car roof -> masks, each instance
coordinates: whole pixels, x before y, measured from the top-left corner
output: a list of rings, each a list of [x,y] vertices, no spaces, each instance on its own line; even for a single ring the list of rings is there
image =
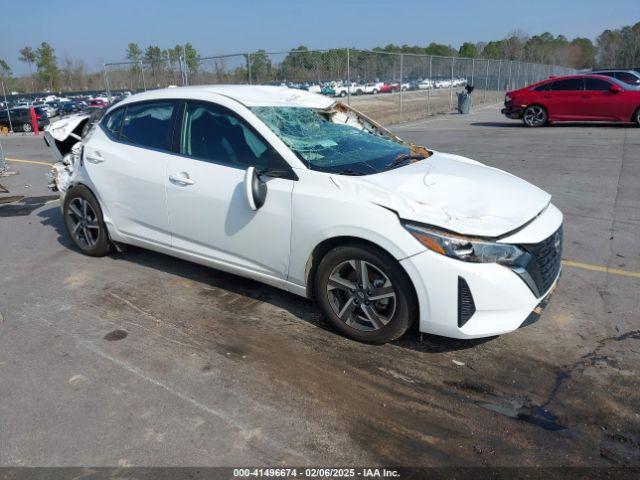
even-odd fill
[[[279,86],[226,85],[205,85],[159,89],[131,95],[117,104],[119,105],[148,100],[181,98],[199,100],[215,100],[215,96],[224,96],[235,100],[247,107],[264,106],[282,106],[321,109],[329,108],[333,104],[334,100],[318,94],[302,90]]]
[[[590,73],[598,74],[596,73],[609,72],[622,72],[631,73],[635,75],[639,75],[637,74],[639,73],[634,70],[630,69],[597,69],[599,70],[594,70]]]

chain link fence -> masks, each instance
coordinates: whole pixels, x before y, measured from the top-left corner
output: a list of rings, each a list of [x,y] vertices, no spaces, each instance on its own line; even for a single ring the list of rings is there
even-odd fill
[[[121,91],[137,92],[152,89],[183,85],[228,84],[281,85],[339,97],[364,113],[385,124],[390,124],[422,119],[431,115],[455,112],[457,107],[457,93],[467,86],[474,86],[472,97],[474,105],[500,102],[506,91],[516,89],[549,77],[576,73],[574,69],[553,65],[536,64],[517,61],[398,53],[352,49],[331,49],[327,50],[293,50],[285,52],[270,52],[262,51],[185,59],[181,57],[171,59],[165,58],[152,62],[145,61],[104,64],[104,82],[108,95]]]

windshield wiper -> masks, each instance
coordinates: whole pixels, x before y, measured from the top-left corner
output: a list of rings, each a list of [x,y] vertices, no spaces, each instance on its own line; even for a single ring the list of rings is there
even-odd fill
[[[400,166],[409,160],[423,160],[428,157],[423,156],[425,155],[415,154],[401,154],[393,160],[394,161],[386,165],[384,169],[390,169],[395,168]]]
[[[366,175],[366,173],[361,172],[350,169],[334,172],[339,175],[355,176],[359,176]]]

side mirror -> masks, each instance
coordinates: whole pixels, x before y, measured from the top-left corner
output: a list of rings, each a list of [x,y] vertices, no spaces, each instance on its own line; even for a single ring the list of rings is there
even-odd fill
[[[618,85],[612,84],[609,89],[609,92],[615,94],[623,92],[623,88]]]
[[[245,195],[250,209],[256,211],[264,205],[267,194],[267,186],[265,182],[260,179],[258,173],[254,167],[251,166],[246,169],[244,180]]]

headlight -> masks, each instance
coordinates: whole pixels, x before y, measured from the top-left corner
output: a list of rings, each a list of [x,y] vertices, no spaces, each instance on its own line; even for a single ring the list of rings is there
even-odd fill
[[[509,95],[505,95],[505,102],[509,102],[512,101],[512,97]]]
[[[525,251],[516,246],[460,236],[435,231],[424,226],[408,223],[403,223],[404,227],[423,245],[434,252],[463,261],[479,263],[497,263],[505,265],[515,265],[521,257],[527,255]]]

